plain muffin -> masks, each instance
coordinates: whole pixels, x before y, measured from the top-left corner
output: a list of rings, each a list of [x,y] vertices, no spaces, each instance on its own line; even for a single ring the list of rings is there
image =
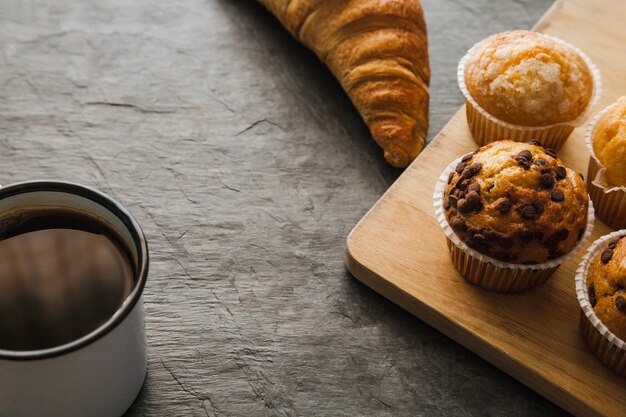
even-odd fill
[[[611,185],[618,186],[626,186],[626,96],[623,96],[602,116],[595,128],[593,139],[593,148],[597,158],[601,164],[605,167],[605,172],[606,178]]]
[[[596,315],[614,335],[626,342],[626,239],[620,237],[609,242],[608,246],[594,257],[589,268],[586,284],[588,289],[589,301]]]
[[[542,148],[538,142],[524,143],[505,140],[491,143],[464,157],[449,177],[444,194],[443,206],[447,220],[457,236],[467,245],[483,254],[505,262],[520,264],[538,264],[556,258],[574,249],[586,230],[589,200],[585,184],[580,174],[564,166],[553,150]]]
[[[563,44],[554,40],[531,31],[518,30],[493,35],[478,46],[468,61],[465,70],[465,82],[470,94],[483,109],[502,121],[523,126],[543,126],[574,121],[583,113],[588,106],[592,97],[593,87],[593,78],[592,73],[580,54]]]

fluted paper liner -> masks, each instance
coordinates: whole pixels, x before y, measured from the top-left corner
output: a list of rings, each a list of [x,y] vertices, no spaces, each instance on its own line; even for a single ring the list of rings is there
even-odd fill
[[[614,103],[605,108],[594,117],[587,127],[585,141],[590,154],[589,165],[587,175],[587,184],[591,198],[594,204],[598,218],[614,229],[622,229],[626,228],[626,187],[620,186],[613,186],[609,184],[606,178],[604,167],[596,156],[593,146],[593,139],[595,135],[596,126],[602,118],[612,107]]]
[[[572,251],[552,260],[539,264],[527,265],[503,262],[485,255],[467,246],[455,233],[446,218],[443,206],[443,198],[449,175],[460,161],[460,156],[446,168],[436,182],[433,196],[436,217],[447,238],[447,245],[454,265],[464,278],[471,283],[487,290],[504,293],[514,293],[526,291],[546,281],[562,264],[566,262],[582,249],[590,237],[593,230],[594,218],[593,203],[589,202],[587,225],[584,235]]]
[[[474,140],[481,146],[497,140],[508,139],[521,142],[528,142],[534,139],[539,141],[547,148],[559,149],[565,142],[575,128],[584,124],[600,97],[602,89],[600,73],[587,54],[571,44],[553,36],[537,33],[541,36],[560,43],[579,54],[589,68],[593,81],[592,95],[586,109],[574,121],[543,126],[522,126],[506,122],[495,117],[482,108],[470,94],[465,82],[465,69],[468,61],[471,57],[473,52],[489,38],[484,39],[473,46],[459,62],[457,70],[457,77],[459,86],[466,100],[466,112],[468,124]]]
[[[589,267],[594,257],[602,250],[604,250],[610,240],[620,236],[626,236],[626,230],[621,230],[604,236],[595,241],[588,249],[577,269],[575,279],[575,285],[577,296],[581,309],[581,318],[580,325],[582,334],[590,349],[605,366],[622,376],[626,376],[626,342],[614,335],[600,320],[595,313],[589,301],[588,292],[586,282]]]

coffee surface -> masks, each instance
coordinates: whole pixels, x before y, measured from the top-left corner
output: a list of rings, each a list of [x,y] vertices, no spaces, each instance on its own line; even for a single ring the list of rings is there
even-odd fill
[[[115,234],[103,223],[82,213],[54,209],[46,210],[23,211],[0,219],[0,349],[19,351],[39,350],[62,345],[86,335],[107,321],[118,309],[131,290],[134,274],[128,253]]]

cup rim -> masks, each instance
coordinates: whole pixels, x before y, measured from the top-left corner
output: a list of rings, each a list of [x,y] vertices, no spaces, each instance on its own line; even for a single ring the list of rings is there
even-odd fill
[[[43,180],[34,180],[7,185],[0,188],[0,200],[12,196],[34,192],[59,192],[73,194],[91,200],[108,210],[120,220],[128,230],[137,248],[138,262],[138,267],[136,275],[137,281],[133,289],[112,316],[104,323],[89,333],[79,338],[65,344],[40,350],[18,351],[0,349],[0,360],[24,361],[46,359],[71,353],[79,350],[99,340],[118,326],[131,312],[141,297],[146,284],[149,267],[149,255],[147,242],[144,233],[136,220],[124,206],[111,197],[93,188],[72,182]]]

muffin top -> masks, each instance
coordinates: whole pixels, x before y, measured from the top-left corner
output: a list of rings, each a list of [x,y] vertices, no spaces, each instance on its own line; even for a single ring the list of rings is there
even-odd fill
[[[611,240],[605,249],[594,257],[588,271],[587,281],[589,300],[597,316],[607,327],[612,333],[622,340],[626,342],[626,238],[622,237]]]
[[[448,222],[460,239],[470,247],[484,254],[502,261],[521,264],[536,264],[558,257],[572,250],[584,234],[587,222],[588,196],[585,184],[580,174],[564,166],[553,150],[542,148],[538,142],[522,143],[506,140],[491,143],[464,157],[449,176],[444,195],[443,205]]]
[[[593,145],[594,151],[599,161],[605,168],[606,176],[609,183],[616,186],[626,186],[626,96],[622,96],[600,120],[596,126],[593,138]]]
[[[572,121],[579,117],[587,107],[592,97],[593,79],[589,67],[578,53],[559,42],[530,31],[519,30],[493,35],[475,49],[465,67],[465,81],[470,94],[488,113],[503,121],[524,126],[541,126]]]

